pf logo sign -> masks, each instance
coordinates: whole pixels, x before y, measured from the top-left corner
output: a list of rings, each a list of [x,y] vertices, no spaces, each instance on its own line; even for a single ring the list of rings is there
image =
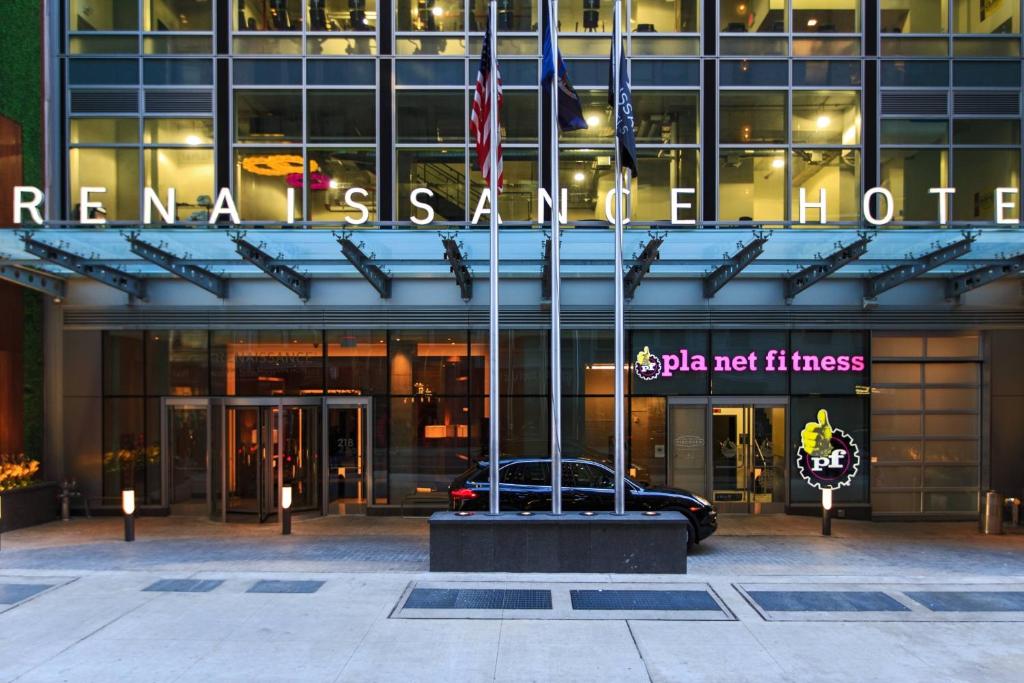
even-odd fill
[[[822,490],[839,488],[850,485],[857,473],[860,462],[859,448],[850,436],[842,430],[831,425],[826,410],[822,409],[817,412],[817,420],[806,424],[800,435],[801,443],[797,453],[797,465],[803,479],[811,486]]]

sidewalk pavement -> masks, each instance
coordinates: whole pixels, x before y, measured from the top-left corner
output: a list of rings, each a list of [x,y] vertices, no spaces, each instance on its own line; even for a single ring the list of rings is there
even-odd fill
[[[1024,676],[1024,535],[980,536],[972,524],[884,524],[836,520],[831,538],[820,537],[816,519],[724,517],[721,531],[698,548],[686,576],[556,575],[439,575],[426,572],[426,525],[422,519],[336,518],[297,520],[293,537],[279,537],[273,525],[215,524],[198,519],[140,518],[135,544],[120,542],[121,519],[77,520],[4,534],[0,557],[0,681],[551,681],[1012,681]],[[573,591],[598,590],[607,598],[610,590],[672,591],[701,604],[698,610],[579,611],[571,604]],[[551,609],[424,609],[405,606],[410,597],[493,596],[501,589],[550,596]],[[194,583],[159,583],[190,578]]]

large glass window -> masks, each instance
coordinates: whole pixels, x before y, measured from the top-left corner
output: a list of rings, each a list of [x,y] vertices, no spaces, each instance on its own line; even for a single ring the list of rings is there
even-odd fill
[[[785,207],[787,155],[785,150],[746,150],[737,149],[719,152],[719,219],[726,221],[753,221],[782,220],[785,216]]]
[[[500,215],[503,221],[535,221],[537,214],[538,178],[538,150],[534,147],[526,148],[504,147],[502,156],[503,166],[504,188],[499,197]],[[482,192],[486,186],[476,161],[475,151],[471,150],[471,191],[472,199],[471,212],[475,212]],[[483,215],[479,222],[486,224],[487,216]]]
[[[375,142],[376,124],[376,93],[370,90],[320,91],[310,90],[307,95],[307,132],[309,143],[371,143]]]
[[[721,91],[720,96],[720,142],[725,143],[745,144],[750,143],[785,143],[787,138],[786,94],[782,92],[762,91]]]
[[[235,0],[235,31],[302,31],[304,8],[303,0]]]
[[[210,31],[212,27],[212,3],[207,0],[145,0],[144,5],[144,29],[148,31]],[[126,3],[121,2],[118,8],[120,12]]]
[[[699,128],[699,93],[695,91],[676,92],[670,91],[650,91],[634,90],[632,93],[637,141],[639,143],[680,144],[692,144],[698,142]]]
[[[582,89],[577,91],[581,104],[582,111],[589,128],[563,133],[559,136],[562,140],[577,143],[588,141],[599,141],[610,140],[613,134],[614,114],[612,108],[608,102],[607,89]]]
[[[793,29],[795,33],[856,33],[859,29],[860,0],[792,0]]]
[[[323,340],[321,331],[264,330],[260,331],[217,331],[210,333],[212,394],[216,395],[235,396],[275,396],[322,395],[324,386]]]
[[[720,32],[725,33],[781,33],[786,31],[787,11],[785,0],[771,0],[761,3],[749,0],[720,0]]]
[[[881,8],[881,32],[886,33],[909,34],[941,33],[946,32],[948,24],[948,0],[880,0]]]
[[[364,206],[368,214],[368,221],[377,221],[377,175],[375,163],[375,153],[373,149],[344,150],[338,149],[331,150],[309,149],[308,153],[309,167],[306,178],[307,202],[310,220],[337,223],[350,218],[357,221],[362,218],[362,211],[355,204]],[[346,195],[352,188],[365,189],[365,193],[354,191],[349,197],[350,201],[346,201]]]
[[[699,31],[698,18],[698,6],[696,0],[676,0],[669,2],[662,0],[633,0],[630,4],[630,30],[635,33],[668,33],[695,32]]]
[[[386,333],[381,331],[353,330],[351,331],[330,331],[326,332],[327,354],[326,380],[327,394],[354,395],[387,394],[387,383],[388,358]]]
[[[399,90],[395,95],[396,119],[396,141],[400,143],[422,143],[463,142],[466,138],[466,92],[461,90],[423,91]]]
[[[174,188],[176,192],[176,219],[188,221],[204,221],[208,219],[215,192],[214,165],[214,153],[212,148],[160,148],[144,150],[145,185],[152,188],[161,198],[166,198],[168,189]],[[160,220],[154,211],[154,220]]]
[[[212,119],[174,118],[147,118],[144,123],[143,141],[147,144],[162,145],[187,145],[193,147],[201,145],[209,145],[213,143],[213,124]]]
[[[288,188],[301,187],[304,169],[301,148],[236,149],[235,174],[235,201],[242,220],[265,220],[283,222],[289,219]],[[297,220],[301,215],[302,192],[295,192],[290,213]]]
[[[792,155],[792,220],[799,220],[799,189],[805,188],[807,202],[818,202],[821,190],[825,191],[828,221],[856,221],[860,212],[860,160],[858,151],[846,149],[794,149]],[[805,217],[810,224],[820,217],[818,209],[808,209]]]
[[[78,220],[80,205],[80,193],[82,187],[105,188],[105,194],[96,193],[90,194],[90,201],[101,201],[103,210],[94,210],[90,218],[105,218],[110,221],[137,220],[139,216],[139,150],[135,148],[72,148],[69,153],[70,179],[70,202],[73,220]]]
[[[253,91],[235,90],[236,141],[258,143],[282,143],[302,141],[302,91],[294,90],[268,91]]]
[[[1020,33],[1020,3],[1009,0],[953,0],[954,32],[964,34],[1015,34]]]
[[[859,93],[851,91],[793,91],[792,112],[793,142],[797,144],[857,145],[860,141],[861,121],[859,101]]]
[[[638,157],[639,177],[633,180],[632,217],[633,221],[665,221],[672,218],[671,195],[672,188],[693,188],[695,193],[678,197],[678,204],[691,203],[691,208],[681,208],[675,213],[678,220],[696,220],[698,216],[699,180],[698,150],[694,149],[650,149],[640,148]]]
[[[208,332],[203,330],[183,331],[165,331],[148,331],[145,338],[146,348],[146,378],[147,394],[151,396],[204,396],[209,394]]]
[[[396,13],[396,31],[460,32],[464,30],[464,17],[463,4],[461,0],[397,0]]]
[[[938,219],[937,195],[927,193],[930,187],[945,187],[948,170],[948,152],[944,149],[882,149],[880,156],[880,185],[891,191],[894,202],[894,218],[895,222],[906,221],[934,221]]]
[[[461,147],[453,149],[418,149],[400,150],[396,151],[397,220],[407,221],[413,216],[423,218],[426,214],[425,210],[412,205],[411,192],[419,188],[428,188],[431,195],[421,194],[416,201],[432,207],[438,220],[466,221],[466,165],[465,148]]]
[[[308,31],[373,31],[377,23],[377,5],[376,0],[308,0],[309,20]]]
[[[442,395],[467,395],[470,380],[469,345],[465,331],[454,330],[450,331],[420,331],[392,332],[390,345],[391,363],[391,390],[392,394],[411,395],[427,398]],[[483,357],[486,344],[474,345],[474,355]]]
[[[1020,189],[1020,151],[1016,149],[974,149],[956,148],[953,155],[953,186],[958,189],[953,202],[955,220],[991,222],[995,220],[995,188],[1006,187]],[[1008,196],[1014,207],[1004,212],[1004,217],[1015,218],[1020,216],[1020,194]]]
[[[138,6],[136,2],[124,2],[120,0],[70,0],[70,15],[69,28],[73,31],[138,31]]]
[[[85,143],[96,144],[137,144],[139,139],[138,122],[137,118],[74,118],[70,120],[70,143],[75,144]]]
[[[614,189],[613,149],[562,149],[560,156],[560,187],[566,190],[568,197],[567,217],[569,221],[606,221],[605,206],[605,196]]]

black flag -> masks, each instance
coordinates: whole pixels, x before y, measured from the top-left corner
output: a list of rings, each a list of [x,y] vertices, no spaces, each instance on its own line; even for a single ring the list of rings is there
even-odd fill
[[[616,95],[619,105],[618,124],[616,132],[623,166],[631,168],[633,178],[638,177],[634,114],[631,96],[630,85],[624,48],[620,54],[619,83],[615,84],[614,55],[614,41],[610,63],[609,94],[609,104],[614,108]]]

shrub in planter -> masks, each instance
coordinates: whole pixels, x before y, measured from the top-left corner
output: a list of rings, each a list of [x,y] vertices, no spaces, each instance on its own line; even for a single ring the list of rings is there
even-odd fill
[[[28,486],[35,483],[35,478],[39,471],[39,462],[22,454],[0,454],[0,492]]]

